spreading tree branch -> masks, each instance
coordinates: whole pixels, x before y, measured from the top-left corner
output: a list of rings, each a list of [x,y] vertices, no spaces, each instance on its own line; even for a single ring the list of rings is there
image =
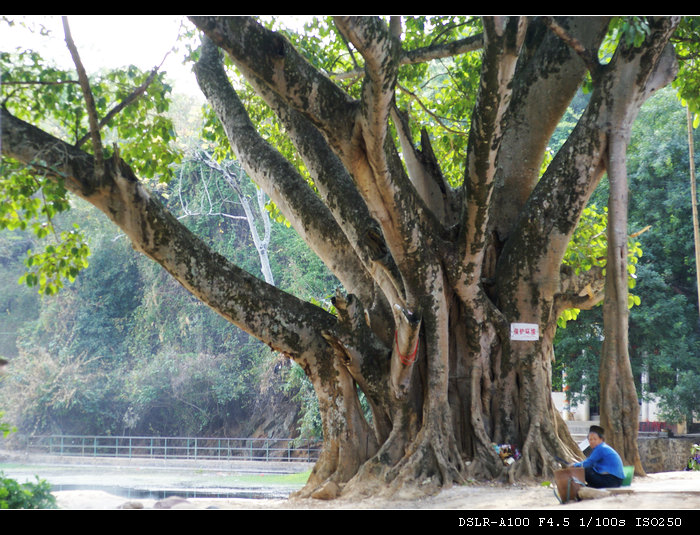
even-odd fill
[[[503,243],[507,240],[526,202],[540,178],[543,161],[553,133],[582,83],[586,72],[585,64],[567,45],[545,27],[538,17],[529,22],[529,33],[540,38],[528,38],[520,58],[512,95],[512,104],[507,113],[508,128],[504,134],[498,158],[498,167],[493,202],[493,222],[496,238]],[[557,23],[588,48],[597,49],[605,34],[610,19],[606,17],[557,17]]]
[[[283,36],[267,30],[255,22],[243,17],[192,17],[193,22],[219,47],[228,53],[247,80],[275,108],[281,103],[306,117],[323,135],[327,142],[353,178],[360,193],[368,206],[371,216],[379,225],[386,244],[402,274],[415,272],[416,265],[406,266],[405,259],[421,250],[421,244],[404,238],[412,234],[425,235],[430,233],[413,233],[408,229],[415,228],[416,217],[430,217],[410,185],[392,141],[387,139],[388,115],[394,94],[381,83],[391,78],[378,71],[374,75],[372,95],[365,97],[365,103],[374,109],[365,115],[360,105],[299,55]],[[385,27],[379,44],[369,43],[365,51],[380,54],[390,37],[389,31]],[[368,35],[360,33],[353,38],[362,40]],[[277,103],[269,96],[270,92],[276,95]],[[374,104],[389,106],[385,110]],[[379,68],[381,64],[374,61],[375,68]],[[365,133],[372,137],[366,140]]]
[[[481,266],[485,251],[491,199],[497,167],[497,156],[504,129],[503,120],[509,104],[512,91],[512,81],[527,27],[526,19],[518,17],[507,18],[495,17],[485,17],[483,22],[484,30],[484,53],[481,82],[470,129],[464,187],[464,209],[461,233],[458,244],[460,253],[459,273],[455,275],[461,295],[468,303],[473,299],[475,286],[480,282]]]
[[[196,16],[189,19],[220,48],[226,52],[244,76],[257,90],[263,85],[278,94],[282,100],[307,117],[325,134],[336,152],[346,153],[351,152],[350,143],[357,103],[327,77],[311,65],[289,42],[283,35],[268,30],[250,17],[202,17]]]
[[[368,272],[380,287],[384,288],[390,302],[396,303],[401,301],[404,294],[400,274],[389,252],[380,227],[370,213],[364,200],[358,191],[347,170],[336,155],[330,148],[321,132],[307,119],[300,113],[288,107],[274,94],[263,96],[277,115],[302,159],[322,200],[340,226],[360,258]],[[358,294],[363,302],[374,302],[369,296]]]
[[[173,216],[144,188],[128,166],[116,157],[104,161],[104,175],[96,181],[94,157],[11,115],[7,110],[0,108],[0,145],[3,154],[29,165],[39,162],[57,180],[61,180],[67,189],[94,205],[108,216],[130,239],[135,248],[159,263],[187,289],[234,325],[269,344],[273,349],[296,358],[306,355],[322,354],[327,345],[318,332],[319,328],[333,333],[337,323],[336,318],[322,309],[283,291],[246,272],[212,250]]]
[[[224,72],[217,49],[208,38],[203,38],[200,58],[195,68],[198,81],[205,95],[217,114],[231,145],[247,172],[258,186],[262,188],[285,215],[306,242],[336,275],[349,292],[365,293],[373,286],[362,265],[346,237],[324,204],[292,164],[271,145],[260,136]]]
[[[356,119],[357,128],[355,135],[360,148],[348,167],[372,213],[379,220],[395,259],[400,266],[407,253],[402,234],[410,212],[401,209],[401,200],[405,185],[400,182],[401,174],[390,159],[392,151],[388,146],[387,139],[389,122],[398,70],[396,59],[400,46],[399,41],[393,36],[384,22],[374,17],[336,17],[335,22],[340,31],[355,47],[365,60],[366,81],[363,86],[362,101]]]
[[[672,50],[665,45],[674,27],[674,20],[661,18],[656,26],[652,25],[652,31],[646,47],[637,49],[631,48],[615,55],[595,85],[590,102],[574,130],[548,167],[524,206],[501,255],[499,267],[501,281],[522,279],[526,275],[521,270],[528,270],[532,273],[548,272],[543,265],[561,261],[584,208],[607,167],[609,156],[610,136],[628,135],[639,108],[652,92],[671,81],[675,72]],[[541,250],[527,267],[522,254],[523,250]],[[558,281],[553,279],[542,283],[548,285],[552,295],[558,291]]]

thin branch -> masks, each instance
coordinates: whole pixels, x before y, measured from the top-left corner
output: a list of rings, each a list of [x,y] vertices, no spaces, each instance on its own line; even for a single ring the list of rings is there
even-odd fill
[[[338,34],[342,40],[344,44],[350,58],[355,66],[355,68],[352,72],[359,73],[358,76],[364,75],[364,68],[360,66],[350,45],[350,44],[340,28],[338,26]]]
[[[219,216],[237,220],[243,220],[247,218],[244,216],[238,216],[224,212],[215,212],[214,206],[206,181],[203,179],[201,180],[205,193],[207,199],[209,203],[209,209],[207,213],[205,213],[203,208],[198,212],[191,211],[187,202],[183,197],[182,192],[182,181],[184,170],[181,168],[178,186],[178,195],[181,207],[183,211],[183,215],[177,217],[178,220],[188,217],[205,215],[208,216]],[[204,204],[203,199],[201,204]]]
[[[400,56],[398,62],[399,66],[409,65],[428,62],[434,60],[459,55],[481,49],[483,46],[483,35],[479,34],[452,42],[428,46],[409,51],[403,51]],[[364,68],[360,68],[342,73],[332,73],[331,76],[337,80],[344,80],[358,77],[364,75]]]
[[[57,81],[2,81],[1,84],[4,85],[54,85],[75,84],[79,84],[80,82],[76,80],[59,80]]]
[[[67,17],[62,17],[66,43],[75,64],[80,84],[86,104],[90,127],[90,136],[92,140],[95,159],[96,174],[99,181],[104,174],[104,161],[102,151],[102,144],[99,132],[99,123],[95,103],[87,75],[72,37]]]
[[[442,128],[451,133],[460,136],[466,136],[468,133],[464,131],[455,130],[449,127],[444,121],[451,121],[452,119],[445,117],[441,117],[436,114],[429,109],[422,101],[419,96],[412,92],[408,89],[397,83],[397,88],[417,102],[420,107],[430,116],[434,118]]]
[[[130,94],[105,115],[105,116],[98,124],[98,129],[100,129],[126,107],[143,95],[148,87],[152,82],[157,74],[159,67],[155,67],[145,81]],[[93,134],[90,132],[77,141],[76,147],[79,147]]]

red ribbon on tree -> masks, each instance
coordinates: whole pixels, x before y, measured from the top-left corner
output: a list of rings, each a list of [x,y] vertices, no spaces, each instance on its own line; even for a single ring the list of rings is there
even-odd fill
[[[402,363],[407,366],[411,365],[415,360],[417,354],[419,342],[419,336],[416,341],[416,345],[411,355],[403,355],[400,350],[398,344],[398,331],[396,331],[395,334],[396,349]]]

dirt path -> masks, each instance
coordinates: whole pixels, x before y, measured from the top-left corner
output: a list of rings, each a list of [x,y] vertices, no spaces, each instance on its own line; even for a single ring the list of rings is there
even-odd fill
[[[511,511],[548,510],[689,510],[700,511],[700,472],[667,472],[634,479],[628,493],[564,504],[559,503],[551,488],[539,486],[474,485],[452,487],[433,497],[395,500],[369,499],[358,501],[343,500],[323,501],[319,500],[199,498],[173,499],[164,502],[156,500],[129,500],[101,491],[60,491],[55,493],[60,509],[111,509],[127,507],[189,509],[244,509],[248,510],[295,509],[302,510],[331,509],[415,509],[468,510],[504,510]]]

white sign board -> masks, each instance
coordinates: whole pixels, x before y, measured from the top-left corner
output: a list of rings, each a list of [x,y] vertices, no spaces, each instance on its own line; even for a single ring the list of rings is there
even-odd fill
[[[539,328],[538,324],[520,323],[511,323],[510,336],[511,340],[530,341],[539,339]]]

